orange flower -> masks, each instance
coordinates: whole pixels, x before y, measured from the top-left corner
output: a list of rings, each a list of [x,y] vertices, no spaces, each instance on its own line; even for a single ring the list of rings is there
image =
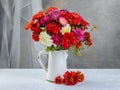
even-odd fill
[[[81,49],[82,45],[81,43],[80,43],[76,45],[76,49],[79,49],[77,50]]]
[[[30,29],[32,26],[34,22],[32,19],[31,21],[26,24],[24,28],[26,30]]]
[[[83,82],[84,80],[84,74],[79,71],[77,71],[76,74],[78,76],[78,80],[79,82]]]
[[[57,84],[61,84],[62,82],[63,81],[61,76],[57,76],[55,79],[55,83]]]

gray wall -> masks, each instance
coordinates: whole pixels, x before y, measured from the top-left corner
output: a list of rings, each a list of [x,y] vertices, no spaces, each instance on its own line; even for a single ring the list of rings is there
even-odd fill
[[[87,20],[92,24],[96,24],[97,26],[97,30],[93,32],[92,33],[93,39],[93,43],[92,47],[89,48],[82,51],[82,57],[78,57],[71,54],[69,55],[68,60],[68,67],[71,68],[120,68],[120,30],[120,26],[119,28],[120,22],[120,0],[43,0],[43,5],[44,11],[47,7],[51,6],[55,6],[59,8],[65,8],[70,10],[75,11],[79,13]]]

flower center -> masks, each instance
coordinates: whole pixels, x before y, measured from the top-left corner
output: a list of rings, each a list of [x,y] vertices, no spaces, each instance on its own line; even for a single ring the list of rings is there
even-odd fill
[[[73,82],[74,78],[70,78],[69,81],[72,82]]]

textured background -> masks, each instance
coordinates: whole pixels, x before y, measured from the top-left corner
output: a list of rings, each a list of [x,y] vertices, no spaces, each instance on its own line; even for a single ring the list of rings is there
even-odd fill
[[[55,6],[59,8],[66,8],[70,10],[75,11],[79,13],[87,20],[92,24],[96,24],[97,26],[97,30],[92,32],[93,40],[93,46],[89,48],[82,51],[82,57],[78,57],[71,54],[69,55],[68,60],[68,67],[75,68],[120,68],[120,25],[119,27],[120,23],[120,0],[43,0],[43,8],[45,9],[50,6]]]

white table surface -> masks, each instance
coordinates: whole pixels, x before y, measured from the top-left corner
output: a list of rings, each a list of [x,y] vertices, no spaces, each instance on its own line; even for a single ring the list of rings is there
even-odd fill
[[[53,84],[55,83],[51,83],[47,81],[46,82],[45,76],[46,78],[46,72],[44,70],[40,69],[0,69],[0,90],[120,90],[120,69],[80,69],[85,75],[85,81],[82,83],[77,84],[73,86],[59,85]],[[77,70],[78,69],[73,69],[73,71]]]

